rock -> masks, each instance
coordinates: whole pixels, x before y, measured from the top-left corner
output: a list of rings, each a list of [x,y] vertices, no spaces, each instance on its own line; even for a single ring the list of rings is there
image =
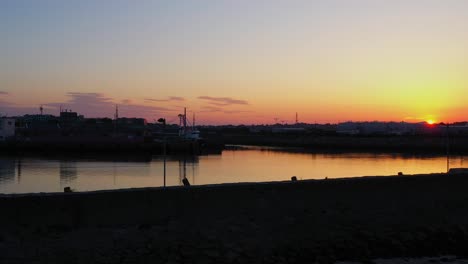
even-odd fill
[[[184,186],[188,187],[189,185],[190,187],[190,183],[187,178],[184,178],[182,181]]]

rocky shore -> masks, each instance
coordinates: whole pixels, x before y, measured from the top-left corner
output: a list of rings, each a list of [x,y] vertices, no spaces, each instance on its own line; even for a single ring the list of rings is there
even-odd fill
[[[462,257],[468,255],[468,173],[441,174],[296,181],[264,183],[248,183],[162,188],[151,188],[75,193],[0,195],[0,263],[335,263],[341,261],[369,262],[373,259],[424,257],[451,255]]]

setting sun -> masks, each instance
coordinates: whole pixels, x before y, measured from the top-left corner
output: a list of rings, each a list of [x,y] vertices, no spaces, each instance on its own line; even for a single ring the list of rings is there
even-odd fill
[[[430,119],[426,121],[428,123],[426,124],[432,125],[436,123],[434,120]]]

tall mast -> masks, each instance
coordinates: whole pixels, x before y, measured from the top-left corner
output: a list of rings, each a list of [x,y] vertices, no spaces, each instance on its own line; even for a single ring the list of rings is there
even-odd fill
[[[115,110],[115,120],[114,129],[114,133],[117,133],[117,125],[119,116],[118,113],[118,106],[116,103]]]
[[[192,121],[193,131],[195,128],[195,114],[193,111],[193,123]]]
[[[184,128],[184,134],[186,131],[186,127],[187,123],[186,116],[187,118],[186,112],[186,108],[184,108],[184,121],[183,119],[184,124],[183,122]]]
[[[118,117],[119,119],[118,110],[118,105],[116,105],[115,108],[115,119],[117,122]]]

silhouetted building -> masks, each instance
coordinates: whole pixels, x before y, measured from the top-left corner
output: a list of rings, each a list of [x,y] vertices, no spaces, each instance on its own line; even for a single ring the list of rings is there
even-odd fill
[[[282,128],[284,127],[280,127],[278,128],[272,128],[272,133],[281,134],[302,134],[306,132],[305,128],[294,128],[288,127]]]
[[[0,118],[0,141],[4,141],[15,136],[15,119],[9,118]]]
[[[55,136],[60,134],[60,130],[59,121],[57,117],[50,115],[25,115],[21,117],[17,117],[16,122],[16,133],[17,137],[24,137],[28,138],[32,136],[44,135]]]
[[[132,137],[137,136],[143,136],[146,134],[147,130],[147,123],[146,119],[140,118],[118,118],[117,120],[116,133],[119,134],[125,134]]]
[[[147,125],[147,120],[143,118],[118,118],[118,123],[119,125],[123,125],[137,127],[142,127]]]
[[[417,123],[395,122],[379,122],[376,121],[372,122],[349,122],[339,123],[336,128],[336,132],[339,134],[352,135],[406,135],[423,134],[427,134],[434,131],[436,129],[433,127],[427,127],[427,123]]]
[[[448,130],[451,136],[452,135],[468,135],[468,123],[464,124],[456,123],[458,124],[453,124],[449,125]],[[443,131],[447,129],[442,128],[445,126],[441,126],[441,130]]]
[[[63,122],[71,122],[79,120],[80,117],[77,112],[65,111],[60,113],[60,121]]]
[[[55,120],[57,119],[55,116],[51,115],[39,115],[41,114],[34,115],[30,115],[28,114],[17,118],[19,122],[27,124],[27,123],[38,122],[46,122],[51,120]]]
[[[0,159],[0,182],[5,182],[5,183],[14,181],[16,172],[15,160],[14,159],[4,158],[2,159]]]

